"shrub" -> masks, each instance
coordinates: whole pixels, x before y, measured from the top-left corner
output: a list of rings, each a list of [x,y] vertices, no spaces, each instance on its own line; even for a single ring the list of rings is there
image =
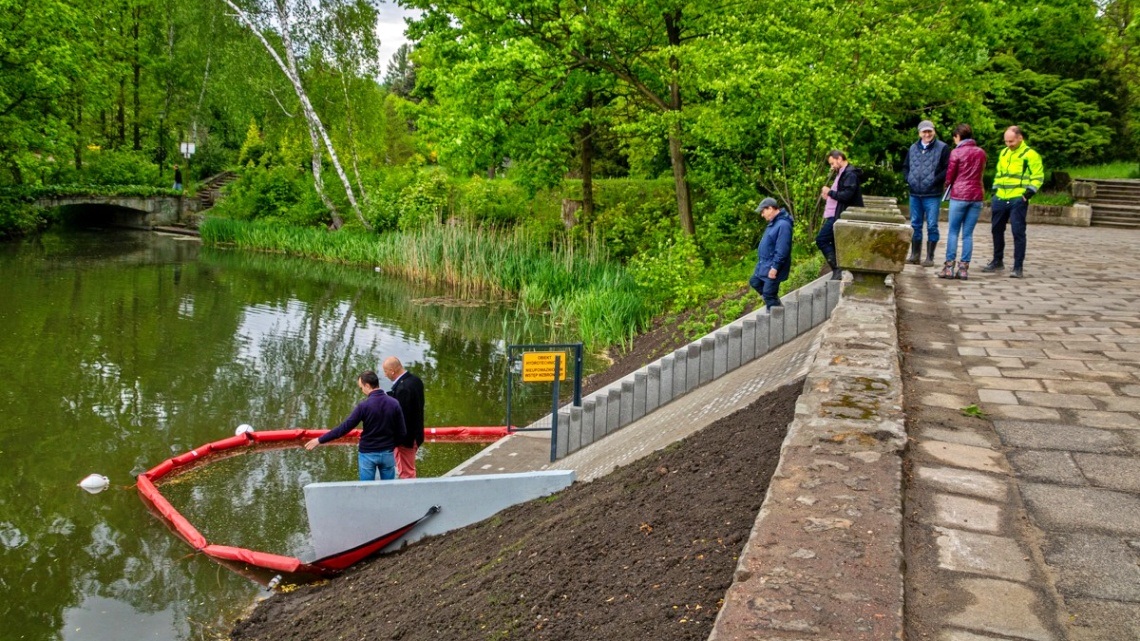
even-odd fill
[[[83,173],[85,182],[95,185],[147,185],[156,186],[160,184],[157,165],[153,163],[141,152],[117,150],[93,150],[87,154]]]
[[[409,231],[423,228],[441,222],[449,201],[449,191],[446,179],[442,172],[437,170],[430,170],[416,173],[412,181],[401,190],[397,203],[398,219],[397,226],[402,231]]]

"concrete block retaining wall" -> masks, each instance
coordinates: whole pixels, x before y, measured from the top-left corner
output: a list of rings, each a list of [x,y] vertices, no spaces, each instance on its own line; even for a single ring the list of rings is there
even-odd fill
[[[763,308],[722,327],[631,374],[585,397],[581,409],[565,407],[558,412],[558,435],[556,439],[556,458],[562,458],[637,420],[657,408],[744,365],[821,324],[830,317],[840,299],[840,283],[826,276],[782,297],[783,307],[774,308],[771,313]],[[549,426],[549,418],[544,418],[532,426]]]

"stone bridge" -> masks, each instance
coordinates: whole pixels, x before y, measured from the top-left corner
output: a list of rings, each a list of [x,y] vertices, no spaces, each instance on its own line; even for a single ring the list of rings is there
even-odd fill
[[[84,223],[95,223],[121,227],[150,229],[155,227],[184,224],[190,216],[198,210],[199,200],[192,198],[165,195],[149,196],[112,196],[68,195],[66,196],[44,197],[35,200],[36,206],[48,209],[63,208],[69,210],[73,220]]]

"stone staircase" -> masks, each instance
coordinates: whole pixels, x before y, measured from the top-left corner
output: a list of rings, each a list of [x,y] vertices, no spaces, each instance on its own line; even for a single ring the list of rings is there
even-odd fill
[[[206,180],[202,186],[198,191],[197,196],[199,202],[198,211],[200,213],[214,206],[222,197],[221,191],[224,187],[233,182],[238,178],[236,173],[229,171],[224,171]]]
[[[1140,229],[1140,180],[1126,180],[1122,179],[1106,180],[1084,180],[1080,182],[1090,182],[1096,184],[1096,196],[1090,200],[1092,211],[1091,226]]]

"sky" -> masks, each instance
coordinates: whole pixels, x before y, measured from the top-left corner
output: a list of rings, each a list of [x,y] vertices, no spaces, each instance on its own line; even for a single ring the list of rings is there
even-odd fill
[[[404,32],[406,26],[404,21],[405,17],[417,15],[418,11],[404,8],[393,2],[379,2],[378,7],[379,18],[376,32],[380,39],[379,55],[381,63],[381,78],[386,73],[388,63],[399,47],[407,41]]]

